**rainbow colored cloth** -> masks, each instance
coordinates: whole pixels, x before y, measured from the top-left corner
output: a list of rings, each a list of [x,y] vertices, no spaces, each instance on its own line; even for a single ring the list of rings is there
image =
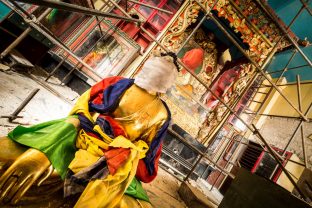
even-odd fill
[[[168,112],[168,119],[158,131],[150,146],[143,141],[139,140],[133,143],[126,138],[123,130],[113,118],[109,116],[118,106],[119,101],[124,92],[133,85],[134,80],[120,77],[110,77],[103,80],[84,93],[79,99],[72,110],[69,117],[36,125],[28,128],[19,126],[9,133],[8,137],[19,143],[39,150],[45,153],[62,178],[64,179],[70,170],[72,175],[82,176],[83,180],[87,181],[86,187],[83,192],[76,205],[80,207],[114,207],[120,203],[124,193],[138,199],[148,201],[148,198],[139,181],[149,182],[156,177],[162,145],[162,141],[168,128],[171,117],[168,108],[164,102],[164,104]],[[79,118],[81,128],[78,132],[73,124],[66,122],[71,117]],[[92,116],[93,112],[100,114],[95,120]]]

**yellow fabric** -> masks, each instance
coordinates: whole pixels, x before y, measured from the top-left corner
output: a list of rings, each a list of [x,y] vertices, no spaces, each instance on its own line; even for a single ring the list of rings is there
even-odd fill
[[[99,148],[108,149],[108,144],[102,141],[87,134],[86,133],[83,129],[81,129],[78,134],[76,141],[76,146],[79,150],[75,153],[75,157],[70,164],[69,167],[74,173],[76,173],[86,168],[95,163],[98,159],[104,155],[103,151]]]
[[[138,151],[139,155],[139,159],[140,159],[144,158],[147,151],[149,147],[148,146],[144,141],[140,140],[134,143],[127,139],[123,136],[117,136],[109,145],[109,146],[117,148],[120,147],[124,148],[128,148],[133,149]]]
[[[96,156],[92,154],[86,150],[82,149],[80,149],[75,153],[75,157],[72,161],[69,166],[69,170],[70,169],[75,173],[77,173],[82,170],[88,167],[96,162],[99,158],[99,156]]]
[[[98,207],[113,208],[120,205],[123,194],[131,182],[134,177],[136,173],[136,169],[140,158],[144,157],[148,149],[148,145],[144,141],[140,141],[133,143],[124,137],[123,136],[119,136],[112,141],[109,146],[113,147],[117,147],[130,148],[131,151],[129,156],[125,163],[116,171],[115,175],[108,175],[105,179],[92,181],[88,183],[88,184],[75,206],[81,208],[94,208]]]
[[[74,106],[69,114],[69,115],[73,115],[81,113],[86,117],[93,123],[94,123],[92,116],[89,111],[89,105],[88,107],[89,102],[91,89],[89,89],[81,95]]]
[[[152,205],[148,202],[142,200],[136,199],[127,195],[123,195],[123,196],[119,204],[114,208],[152,208]]]
[[[95,131],[101,135],[105,143],[106,142],[108,144],[112,142],[114,140],[108,136],[108,135],[103,132],[99,125],[95,125],[93,129]],[[106,147],[105,149],[107,149]]]
[[[83,129],[81,129],[78,134],[78,136],[76,140],[76,147],[80,149],[84,149],[96,156],[103,156],[104,154],[101,148],[104,149],[108,149],[108,144],[103,141],[96,138],[87,134]]]

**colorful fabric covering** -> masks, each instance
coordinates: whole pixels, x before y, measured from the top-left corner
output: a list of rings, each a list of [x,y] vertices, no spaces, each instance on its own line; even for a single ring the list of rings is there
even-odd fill
[[[121,135],[125,135],[125,134],[115,121],[108,116],[111,113],[118,107],[119,101],[125,91],[133,85],[134,81],[133,79],[128,79],[120,77],[112,77],[105,79],[95,85],[81,96],[72,110],[70,114],[79,114],[80,126],[90,135],[102,138],[99,131],[100,129],[108,135],[113,134],[112,138]],[[166,104],[163,101],[163,103],[167,110],[168,114],[168,118],[153,140],[149,148],[149,150],[145,158],[139,162],[137,178],[144,182],[149,182],[156,177],[159,157],[161,152],[161,144],[169,125],[169,122],[171,118],[170,112]],[[91,115],[92,112],[96,112],[102,114],[95,121]],[[94,129],[95,124],[101,128]],[[102,119],[106,121],[99,121]],[[102,125],[98,125],[98,124],[102,123]]]
[[[123,148],[130,149],[130,153],[123,164],[123,165],[118,168],[114,175],[110,174],[106,178],[100,179],[90,180],[89,182],[76,204],[76,207],[102,207],[111,208],[115,207],[120,204],[126,190],[129,186],[134,178],[139,159],[144,158],[148,148],[147,144],[142,140],[132,142],[124,137],[122,136],[118,136],[108,145],[112,148]],[[81,167],[81,160],[76,156],[73,161],[70,165],[69,169],[76,169],[74,165]],[[85,158],[81,159],[85,161]]]
[[[75,142],[77,135],[77,131],[74,125],[68,122],[67,123],[68,118],[62,118],[64,119],[55,120],[42,123],[31,127],[27,127],[19,126],[9,133],[8,137],[14,141],[23,145],[37,149],[46,154],[53,166],[58,172],[62,179],[64,179],[67,171],[68,166],[73,159],[76,151]],[[78,117],[76,116],[70,116],[73,117]]]
[[[89,197],[97,193],[93,188],[104,190],[106,196],[115,196],[116,200],[111,198],[116,204],[118,200],[125,193],[139,199],[148,200],[147,196],[140,185],[133,176],[144,182],[149,182],[155,178],[157,173],[158,163],[161,152],[161,144],[169,125],[170,117],[170,112],[164,102],[164,104],[168,112],[168,119],[159,130],[157,134],[148,148],[140,140],[133,144],[128,140],[125,139],[126,134],[122,128],[109,115],[118,107],[119,101],[126,90],[133,85],[134,80],[120,77],[112,77],[103,80],[94,86],[82,95],[72,110],[70,115],[79,118],[81,129],[78,134],[76,128],[71,124],[66,122],[66,118],[37,125],[29,128],[19,127],[8,134],[11,139],[24,145],[38,149],[45,153],[54,167],[64,180],[68,166],[75,177],[74,181],[82,180],[84,186],[78,191],[79,193],[88,182],[87,187],[83,193],[85,198],[80,199],[81,204],[84,204]],[[99,159],[108,166],[101,168],[95,164]],[[116,184],[120,186],[117,191],[106,184]],[[102,174],[98,173],[90,174],[95,169],[105,170]],[[102,204],[102,196],[100,200],[98,196],[96,202]],[[101,114],[93,118],[94,113]],[[106,178],[107,168],[110,173]],[[126,191],[130,184],[131,191]],[[88,170],[82,170],[92,165]],[[128,146],[123,146],[129,141]]]
[[[159,130],[149,147],[147,153],[138,157],[144,151],[142,148],[142,143],[147,144],[141,140],[132,144],[129,140],[123,139],[124,141],[120,143],[113,150],[111,147],[112,143],[116,144],[118,139],[125,138],[126,134],[114,119],[108,116],[118,108],[119,101],[122,96],[133,84],[135,80],[129,79],[124,79],[120,77],[114,77],[105,79],[94,86],[82,96],[80,98],[72,110],[71,114],[79,114],[80,125],[85,135],[83,141],[92,140],[93,144],[97,143],[91,151],[96,155],[101,156],[101,151],[95,147],[99,147],[104,152],[104,156],[107,160],[108,167],[110,175],[103,180],[98,180],[90,181],[77,203],[80,206],[93,206],[96,204],[101,204],[101,206],[111,206],[121,200],[124,193],[139,199],[148,200],[146,193],[141,191],[143,190],[140,183],[136,183],[134,175],[140,180],[145,182],[149,182],[155,178],[157,173],[158,163],[161,151],[161,144],[169,124],[170,118],[170,111],[164,102],[164,106],[167,108],[168,119]],[[95,112],[101,114],[95,119],[91,114]],[[126,191],[130,184],[137,188]],[[78,135],[77,143],[80,141],[81,135]],[[86,147],[87,149],[92,146],[90,142]],[[85,145],[76,145],[80,149]],[[101,195],[95,194],[103,191]],[[103,143],[109,144],[109,148]],[[112,185],[116,184],[114,189]],[[127,147],[126,143],[129,143]]]

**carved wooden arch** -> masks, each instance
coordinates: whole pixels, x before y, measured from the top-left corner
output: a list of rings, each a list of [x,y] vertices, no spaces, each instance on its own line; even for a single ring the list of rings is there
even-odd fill
[[[280,31],[263,12],[259,11],[261,19],[264,23],[260,29],[243,15],[253,12],[246,10],[242,11],[239,7],[239,3],[249,3],[254,7],[250,10],[257,8],[257,5],[250,0],[246,1],[240,0],[236,1],[228,0],[219,0],[213,9],[217,11],[219,17],[223,17],[229,21],[234,32],[242,34],[241,39],[249,45],[250,49],[245,51],[250,57],[260,65],[261,65],[263,61],[271,50],[275,42],[282,36]],[[198,14],[201,10],[205,13],[210,10],[210,7],[214,5],[214,0],[190,0],[185,7],[180,15],[168,30],[161,42],[165,47],[174,52],[178,50],[186,37],[183,34],[189,25],[197,21]],[[282,48],[290,44],[283,38],[278,47]],[[263,31],[269,31],[270,38],[265,36]],[[206,9],[203,11],[198,3],[199,3]]]

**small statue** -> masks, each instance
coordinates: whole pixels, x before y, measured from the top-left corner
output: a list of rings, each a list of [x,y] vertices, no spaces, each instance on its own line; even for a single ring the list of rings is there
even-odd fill
[[[7,137],[1,138],[0,160],[3,165],[0,171],[5,171],[0,178],[0,199],[3,204],[16,204],[23,207],[70,207],[74,205],[80,207],[152,207],[146,194],[139,181],[150,182],[156,177],[163,140],[171,118],[168,106],[159,98],[159,93],[165,93],[171,87],[177,75],[177,65],[168,54],[163,54],[163,57],[155,57],[148,59],[134,80],[120,77],[112,77],[104,79],[95,85],[81,96],[67,118],[43,123],[27,128],[19,126],[9,133]],[[63,186],[65,196],[70,196],[63,200],[59,193]]]

